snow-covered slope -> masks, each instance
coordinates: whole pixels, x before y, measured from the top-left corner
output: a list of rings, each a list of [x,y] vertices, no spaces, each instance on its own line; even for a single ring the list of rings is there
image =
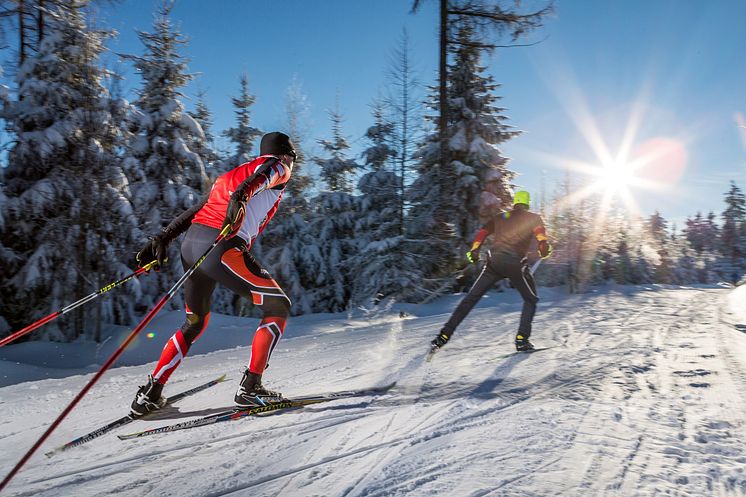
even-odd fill
[[[491,295],[469,316],[447,347],[429,364],[421,361],[428,343],[445,320],[456,299],[439,301],[417,317],[379,316],[375,322],[341,325],[343,317],[303,318],[305,329],[281,342],[265,377],[267,384],[289,396],[370,386],[398,380],[397,388],[382,397],[337,401],[292,412],[123,442],[111,434],[49,459],[41,453],[121,415],[152,365],[121,367],[109,372],[9,486],[5,494],[20,496],[275,496],[359,496],[432,495],[455,496],[746,495],[746,288],[626,288],[572,297],[546,291],[535,322],[534,342],[552,348],[529,355],[508,355],[520,308],[514,294]],[[0,451],[5,474],[84,383],[84,376],[20,383],[0,389]],[[182,402],[163,414],[167,419],[132,423],[124,432],[179,421],[229,405],[249,349],[236,348],[190,357],[171,379],[167,395],[227,372],[233,379]]]

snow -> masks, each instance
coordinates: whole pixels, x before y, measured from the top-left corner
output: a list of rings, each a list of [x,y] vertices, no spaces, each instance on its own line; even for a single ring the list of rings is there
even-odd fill
[[[48,459],[41,453],[122,415],[139,385],[153,368],[157,352],[183,317],[180,313],[165,313],[154,322],[155,339],[140,339],[121,366],[109,371],[6,489],[6,496],[131,496],[154,495],[203,496],[369,496],[668,495],[746,495],[746,288],[649,286],[609,286],[584,295],[567,295],[560,289],[542,289],[532,340],[549,349],[532,354],[510,355],[521,304],[516,291],[487,294],[464,322],[450,343],[429,364],[422,361],[426,347],[461,296],[450,296],[422,306],[396,304],[390,311],[373,312],[364,317],[324,314],[291,318],[284,338],[275,351],[264,382],[290,396],[379,385],[398,379],[397,387],[384,396],[340,400],[296,411],[123,442],[111,434]],[[46,364],[27,362],[20,370],[38,377],[48,371],[50,379],[13,384],[0,389],[3,417],[0,432],[2,471],[7,472],[90,377],[85,368],[104,359],[114,343],[104,345],[96,358],[91,344],[79,343],[60,347],[80,354],[65,377],[51,379],[65,360],[47,349]],[[228,372],[230,380],[164,411],[160,420],[139,421],[116,433],[156,427],[228,407],[250,350],[244,346],[258,320],[216,316],[165,389],[168,395]],[[21,377],[6,354],[27,347],[50,347],[56,344],[34,343],[2,348],[2,375]]]

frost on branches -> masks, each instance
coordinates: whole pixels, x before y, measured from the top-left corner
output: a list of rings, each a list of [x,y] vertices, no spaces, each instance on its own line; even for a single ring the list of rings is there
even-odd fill
[[[179,90],[193,77],[186,73],[187,63],[178,53],[179,47],[185,44],[185,40],[173,27],[169,18],[171,6],[165,5],[155,20],[153,33],[139,32],[139,36],[145,47],[145,53],[141,56],[127,55],[143,79],[135,105],[137,110],[131,116],[130,124],[136,134],[129,146],[124,162],[131,184],[136,214],[144,232],[152,234],[157,233],[179,214],[201,200],[209,184],[202,159],[189,145],[204,138],[204,133],[194,118],[184,111]],[[165,292],[181,274],[179,244],[174,242],[169,249],[169,262],[165,268],[148,280],[147,293],[151,301]],[[180,305],[181,296],[176,295],[174,305]]]
[[[358,184],[360,196],[356,197],[355,250],[350,262],[352,273],[352,305],[367,307],[380,303],[383,299],[406,298],[413,292],[418,282],[418,272],[412,272],[415,265],[414,257],[409,253],[399,213],[402,177],[392,172],[396,152],[391,146],[395,126],[385,120],[382,107],[376,106],[373,113],[374,125],[367,130],[366,136],[371,146],[363,152],[364,163],[369,172],[361,177]]]
[[[341,131],[342,116],[337,111],[330,113],[332,124],[333,140],[319,140],[328,157],[315,157],[314,162],[321,168],[321,175],[327,184],[328,190],[322,192],[311,202],[310,227],[311,238],[315,243],[308,249],[321,264],[317,271],[309,289],[309,295],[316,311],[336,312],[346,309],[349,303],[351,288],[350,257],[354,254],[355,242],[355,198],[352,194],[352,173],[360,167],[345,155],[349,147]]]
[[[458,33],[459,42],[452,51],[453,60],[449,67],[449,121],[445,137],[436,131],[429,135],[417,153],[419,175],[408,192],[409,199],[413,205],[409,213],[409,230],[411,237],[418,241],[416,248],[423,274],[422,282],[425,292],[441,288],[462,272],[454,271],[462,264],[463,255],[476,231],[488,218],[509,207],[512,194],[511,181],[515,174],[506,168],[507,160],[500,152],[498,146],[519,134],[504,123],[503,109],[495,105],[499,98],[494,92],[498,87],[492,78],[483,75],[485,68],[479,64],[483,49],[473,42],[473,32],[468,23],[464,23]],[[441,163],[441,139],[445,139],[448,162],[445,166]]]
[[[227,137],[231,143],[235,146],[235,151],[233,155],[224,161],[221,167],[223,172],[230,170],[243,163],[251,161],[254,158],[252,153],[255,140],[262,135],[262,131],[251,126],[251,118],[250,109],[255,101],[255,97],[249,93],[249,88],[248,75],[243,74],[240,79],[240,89],[239,96],[231,99],[236,117],[236,125],[223,132],[223,136]]]
[[[38,52],[20,67],[16,79],[18,85],[16,99],[7,102],[3,114],[16,140],[10,151],[4,179],[2,242],[3,299],[0,303],[0,314],[16,329],[68,304],[129,273],[131,269],[121,262],[136,239],[141,237],[129,198],[129,186],[114,150],[121,146],[122,134],[116,123],[125,103],[111,100],[101,81],[107,75],[97,64],[107,33],[87,28],[79,2],[72,2],[48,12],[48,33],[40,44]],[[71,318],[61,319],[39,332],[47,339],[72,340],[83,334],[98,340],[102,321],[129,324],[134,318],[133,301],[140,292],[136,282],[112,296],[75,311]]]

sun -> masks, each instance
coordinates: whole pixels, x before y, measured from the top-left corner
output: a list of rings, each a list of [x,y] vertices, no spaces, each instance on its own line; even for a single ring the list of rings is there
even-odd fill
[[[634,166],[620,159],[615,159],[605,163],[595,173],[598,177],[599,187],[609,193],[616,193],[622,190],[627,189],[630,185],[634,184],[636,179]]]

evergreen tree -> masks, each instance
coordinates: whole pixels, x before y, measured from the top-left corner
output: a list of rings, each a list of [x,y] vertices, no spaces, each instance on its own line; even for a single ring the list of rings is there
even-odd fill
[[[673,276],[672,281],[677,284],[707,283],[700,280],[700,270],[697,252],[688,241],[686,237],[676,233],[676,229],[674,228],[669,244],[673,268]]]
[[[686,223],[686,227],[684,231],[686,237],[692,248],[698,253],[703,253],[705,241],[704,236],[704,221],[700,212],[698,212],[694,218],[687,218]]]
[[[702,236],[704,240],[703,246],[704,250],[711,251],[715,251],[717,246],[717,241],[720,237],[720,228],[716,222],[717,216],[713,211],[710,211],[705,222],[704,223]]]
[[[287,132],[296,149],[297,156],[292,174],[293,180],[287,187],[286,192],[293,200],[293,208],[297,211],[307,212],[307,198],[310,190],[313,186],[313,180],[306,171],[307,156],[304,144],[306,137],[308,126],[307,122],[309,109],[307,98],[303,91],[301,83],[295,78],[287,91],[285,102],[286,126]]]
[[[654,280],[657,283],[669,284],[675,283],[673,263],[670,252],[670,243],[666,221],[657,210],[648,220],[648,231],[651,238],[650,242],[653,250],[657,253],[658,259],[654,269],[655,273]]]
[[[525,14],[520,12],[520,2],[515,2],[515,10],[508,9],[500,3],[486,2],[479,0],[440,0],[439,50],[439,75],[437,105],[438,115],[437,119],[439,156],[434,162],[440,164],[446,175],[450,173],[448,169],[450,162],[447,145],[451,135],[449,128],[451,119],[450,100],[448,89],[450,83],[448,59],[453,50],[463,42],[459,37],[453,37],[452,33],[464,27],[474,28],[474,38],[468,42],[473,47],[489,51],[499,46],[489,40],[491,35],[502,36],[509,33],[513,42],[528,32],[541,26],[541,19],[552,11],[551,4],[543,9]],[[413,0],[412,11],[416,11],[421,4],[421,0]]]
[[[454,50],[454,62],[450,67],[447,154],[450,160],[445,167],[439,161],[443,155],[441,130],[430,134],[417,154],[419,176],[407,193],[413,205],[409,215],[410,236],[418,241],[419,256],[423,261],[423,288],[431,287],[425,281],[440,281],[446,284],[464,271],[454,272],[458,265],[463,264],[463,252],[477,230],[488,218],[509,207],[512,194],[511,181],[515,174],[506,168],[507,160],[499,151],[498,146],[518,134],[504,123],[503,109],[495,105],[500,98],[494,94],[498,86],[492,78],[483,75],[485,68],[479,64],[484,49],[474,42],[474,28],[468,23],[463,23],[458,34],[459,43]]]
[[[297,153],[291,178],[285,190],[278,212],[261,237],[256,240],[253,250],[260,256],[292,301],[291,313],[298,315],[311,312],[315,307],[312,296],[306,289],[316,285],[316,278],[324,264],[321,259],[321,253],[310,229],[309,220],[311,216],[309,198],[312,180],[305,172],[307,154],[304,145],[308,104],[299,82],[295,81],[288,90],[285,103],[286,115],[286,128]]]
[[[212,133],[213,120],[212,115],[205,101],[206,93],[203,89],[197,93],[197,100],[194,111],[188,113],[200,127],[202,131],[202,137],[198,134],[194,136],[194,140],[190,145],[190,149],[199,155],[204,165],[206,172],[210,178],[211,182],[219,175],[219,168],[220,158],[214,146],[214,137]]]
[[[746,268],[746,198],[735,182],[731,181],[730,188],[725,197],[726,208],[722,215],[723,222],[720,241],[721,251],[725,259],[721,269],[721,274],[730,281],[738,281]]]
[[[342,132],[342,124],[343,118],[338,108],[329,112],[332,129],[332,140],[319,140],[318,142],[328,157],[324,158],[318,157],[314,158],[314,162],[319,165],[321,172],[321,176],[325,182],[329,191],[336,192],[343,192],[351,194],[353,189],[352,175],[359,167],[356,162],[346,156],[350,146]]]
[[[448,205],[441,166],[439,162],[440,152],[439,135],[433,132],[427,135],[415,155],[417,176],[406,192],[406,200],[410,206],[406,219],[406,236],[410,241],[411,251],[417,262],[415,266],[419,272],[419,292],[412,298],[416,301],[437,297],[452,286],[454,280],[455,256],[453,252],[456,245],[453,225],[448,222]]]
[[[112,102],[102,83],[106,72],[97,65],[108,32],[87,28],[83,12],[86,2],[72,1],[46,12],[47,31],[35,54],[27,58],[17,73],[17,99],[6,103],[3,114],[16,138],[4,176],[4,223],[0,223],[2,246],[3,299],[0,303],[0,314],[15,328],[39,318],[131,272],[125,261],[134,241],[141,237],[128,196],[128,183],[115,152],[122,144],[121,130],[117,125],[126,106],[124,102]],[[42,330],[46,339],[72,340],[83,334],[100,340],[100,322],[130,323],[134,318],[132,299],[139,295],[137,282],[92,305],[81,307],[68,319],[59,319]]]
[[[229,139],[235,146],[235,154],[225,162],[223,170],[227,171],[243,163],[251,161],[254,158],[252,154],[254,142],[263,132],[251,126],[251,116],[250,109],[255,101],[255,97],[249,93],[249,84],[248,75],[243,74],[240,79],[240,85],[239,96],[232,98],[232,102],[235,109],[236,121],[236,126],[224,131],[223,135]]]
[[[476,231],[484,221],[510,206],[512,194],[511,181],[515,174],[506,167],[508,161],[500,152],[498,147],[520,133],[504,123],[507,119],[502,113],[506,110],[496,105],[499,99],[495,92],[499,87],[492,77],[483,75],[486,68],[480,65],[482,53],[474,44],[474,29],[468,24],[464,24],[458,34],[459,45],[454,56],[454,63],[449,69],[451,79],[449,87],[451,122],[449,128],[452,133],[449,142],[452,177],[447,180],[452,188],[453,217],[452,222],[456,229],[456,238],[463,244],[468,244]],[[484,199],[486,205],[480,205]],[[491,190],[486,189],[488,183]]]
[[[413,257],[408,253],[405,240],[400,231],[398,209],[401,204],[399,197],[402,177],[390,171],[393,160],[398,153],[391,145],[394,134],[394,125],[385,119],[383,106],[376,103],[373,110],[374,124],[365,132],[370,145],[363,153],[364,162],[369,172],[361,177],[358,186],[361,194],[357,199],[357,219],[355,227],[355,254],[349,261],[355,276],[352,280],[352,302],[358,305],[367,305],[372,302],[376,304],[386,297],[409,296],[416,281],[416,276],[409,273],[415,265]]]
[[[569,201],[573,187],[573,179],[568,172],[554,194],[553,207],[546,220],[548,233],[562,242],[555,245],[553,254],[549,264],[544,265],[540,273],[542,283],[547,282],[555,284],[568,284],[568,293],[576,293],[581,290],[582,274],[581,267],[583,246],[587,237],[587,228],[584,209],[582,205],[571,204]]]
[[[311,239],[317,243],[308,248],[314,260],[322,263],[321,267],[313,268],[316,272],[313,285],[308,288],[315,311],[337,312],[346,309],[349,302],[351,289],[350,258],[354,253],[355,202],[352,192],[350,175],[360,167],[352,160],[347,157],[348,144],[342,133],[341,125],[342,117],[338,110],[330,113],[332,128],[332,140],[318,140],[328,157],[314,157],[314,161],[320,168],[322,177],[328,186],[328,190],[322,192],[313,200],[310,221]]]
[[[145,47],[145,54],[141,56],[127,55],[141,75],[143,83],[135,103],[137,110],[131,117],[130,124],[137,133],[128,148],[124,163],[131,179],[135,210],[144,232],[155,233],[186,209],[200,201],[209,183],[202,159],[190,146],[196,142],[204,140],[204,134],[198,123],[186,112],[180,98],[180,89],[193,78],[186,73],[187,63],[178,50],[187,42],[173,26],[169,17],[172,4],[168,3],[161,7],[155,19],[153,33],[139,32],[139,37]],[[154,299],[165,292],[182,273],[177,242],[170,247],[169,254],[170,263],[151,280],[147,288],[149,296]],[[180,296],[175,296],[174,305],[180,305]]]
[[[413,170],[413,157],[416,151],[417,143],[422,140],[421,112],[422,108],[420,92],[420,84],[414,73],[408,33],[404,30],[402,34],[399,47],[393,52],[391,64],[387,75],[391,86],[391,94],[387,100],[387,104],[390,111],[393,128],[393,141],[392,145],[396,152],[397,173],[401,179],[401,183],[399,195],[399,234],[403,236],[405,227],[405,216],[407,205],[405,201],[405,189],[411,181]]]

